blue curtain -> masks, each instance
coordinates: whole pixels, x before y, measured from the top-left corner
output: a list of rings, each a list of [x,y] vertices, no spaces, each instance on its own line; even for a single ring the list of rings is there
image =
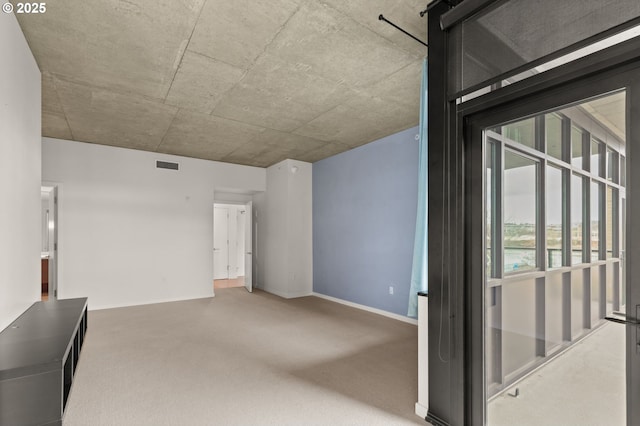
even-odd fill
[[[428,196],[427,191],[428,139],[427,130],[428,126],[427,119],[427,58],[423,63],[423,68],[421,92],[420,118],[419,133],[420,138],[419,143],[418,198],[416,225],[416,230],[414,244],[413,261],[408,311],[408,316],[417,318],[418,292],[424,292],[428,291],[427,272],[427,216]]]

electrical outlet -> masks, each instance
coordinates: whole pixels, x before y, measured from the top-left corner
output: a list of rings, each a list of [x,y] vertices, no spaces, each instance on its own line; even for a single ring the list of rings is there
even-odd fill
[[[389,286],[389,294],[392,295],[394,294],[394,286],[392,285],[393,286]]]

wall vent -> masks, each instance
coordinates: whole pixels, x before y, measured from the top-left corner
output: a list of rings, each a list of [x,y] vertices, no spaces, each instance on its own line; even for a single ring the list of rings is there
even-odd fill
[[[162,161],[156,161],[156,167],[159,168],[174,170],[179,170],[179,164],[177,163]]]

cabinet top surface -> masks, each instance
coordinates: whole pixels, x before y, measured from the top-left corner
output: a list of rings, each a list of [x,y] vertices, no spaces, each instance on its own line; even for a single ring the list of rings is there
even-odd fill
[[[36,302],[19,317],[0,333],[0,379],[11,378],[15,370],[33,369],[34,374],[49,368],[62,368],[62,361],[69,347],[82,315],[87,305],[87,298],[55,300],[44,302]],[[28,374],[28,370],[21,373]]]

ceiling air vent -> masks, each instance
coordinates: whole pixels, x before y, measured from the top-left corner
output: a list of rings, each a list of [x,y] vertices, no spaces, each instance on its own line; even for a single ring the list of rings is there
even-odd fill
[[[174,170],[179,170],[179,164],[177,163],[162,161],[156,161],[156,167],[159,168]]]

